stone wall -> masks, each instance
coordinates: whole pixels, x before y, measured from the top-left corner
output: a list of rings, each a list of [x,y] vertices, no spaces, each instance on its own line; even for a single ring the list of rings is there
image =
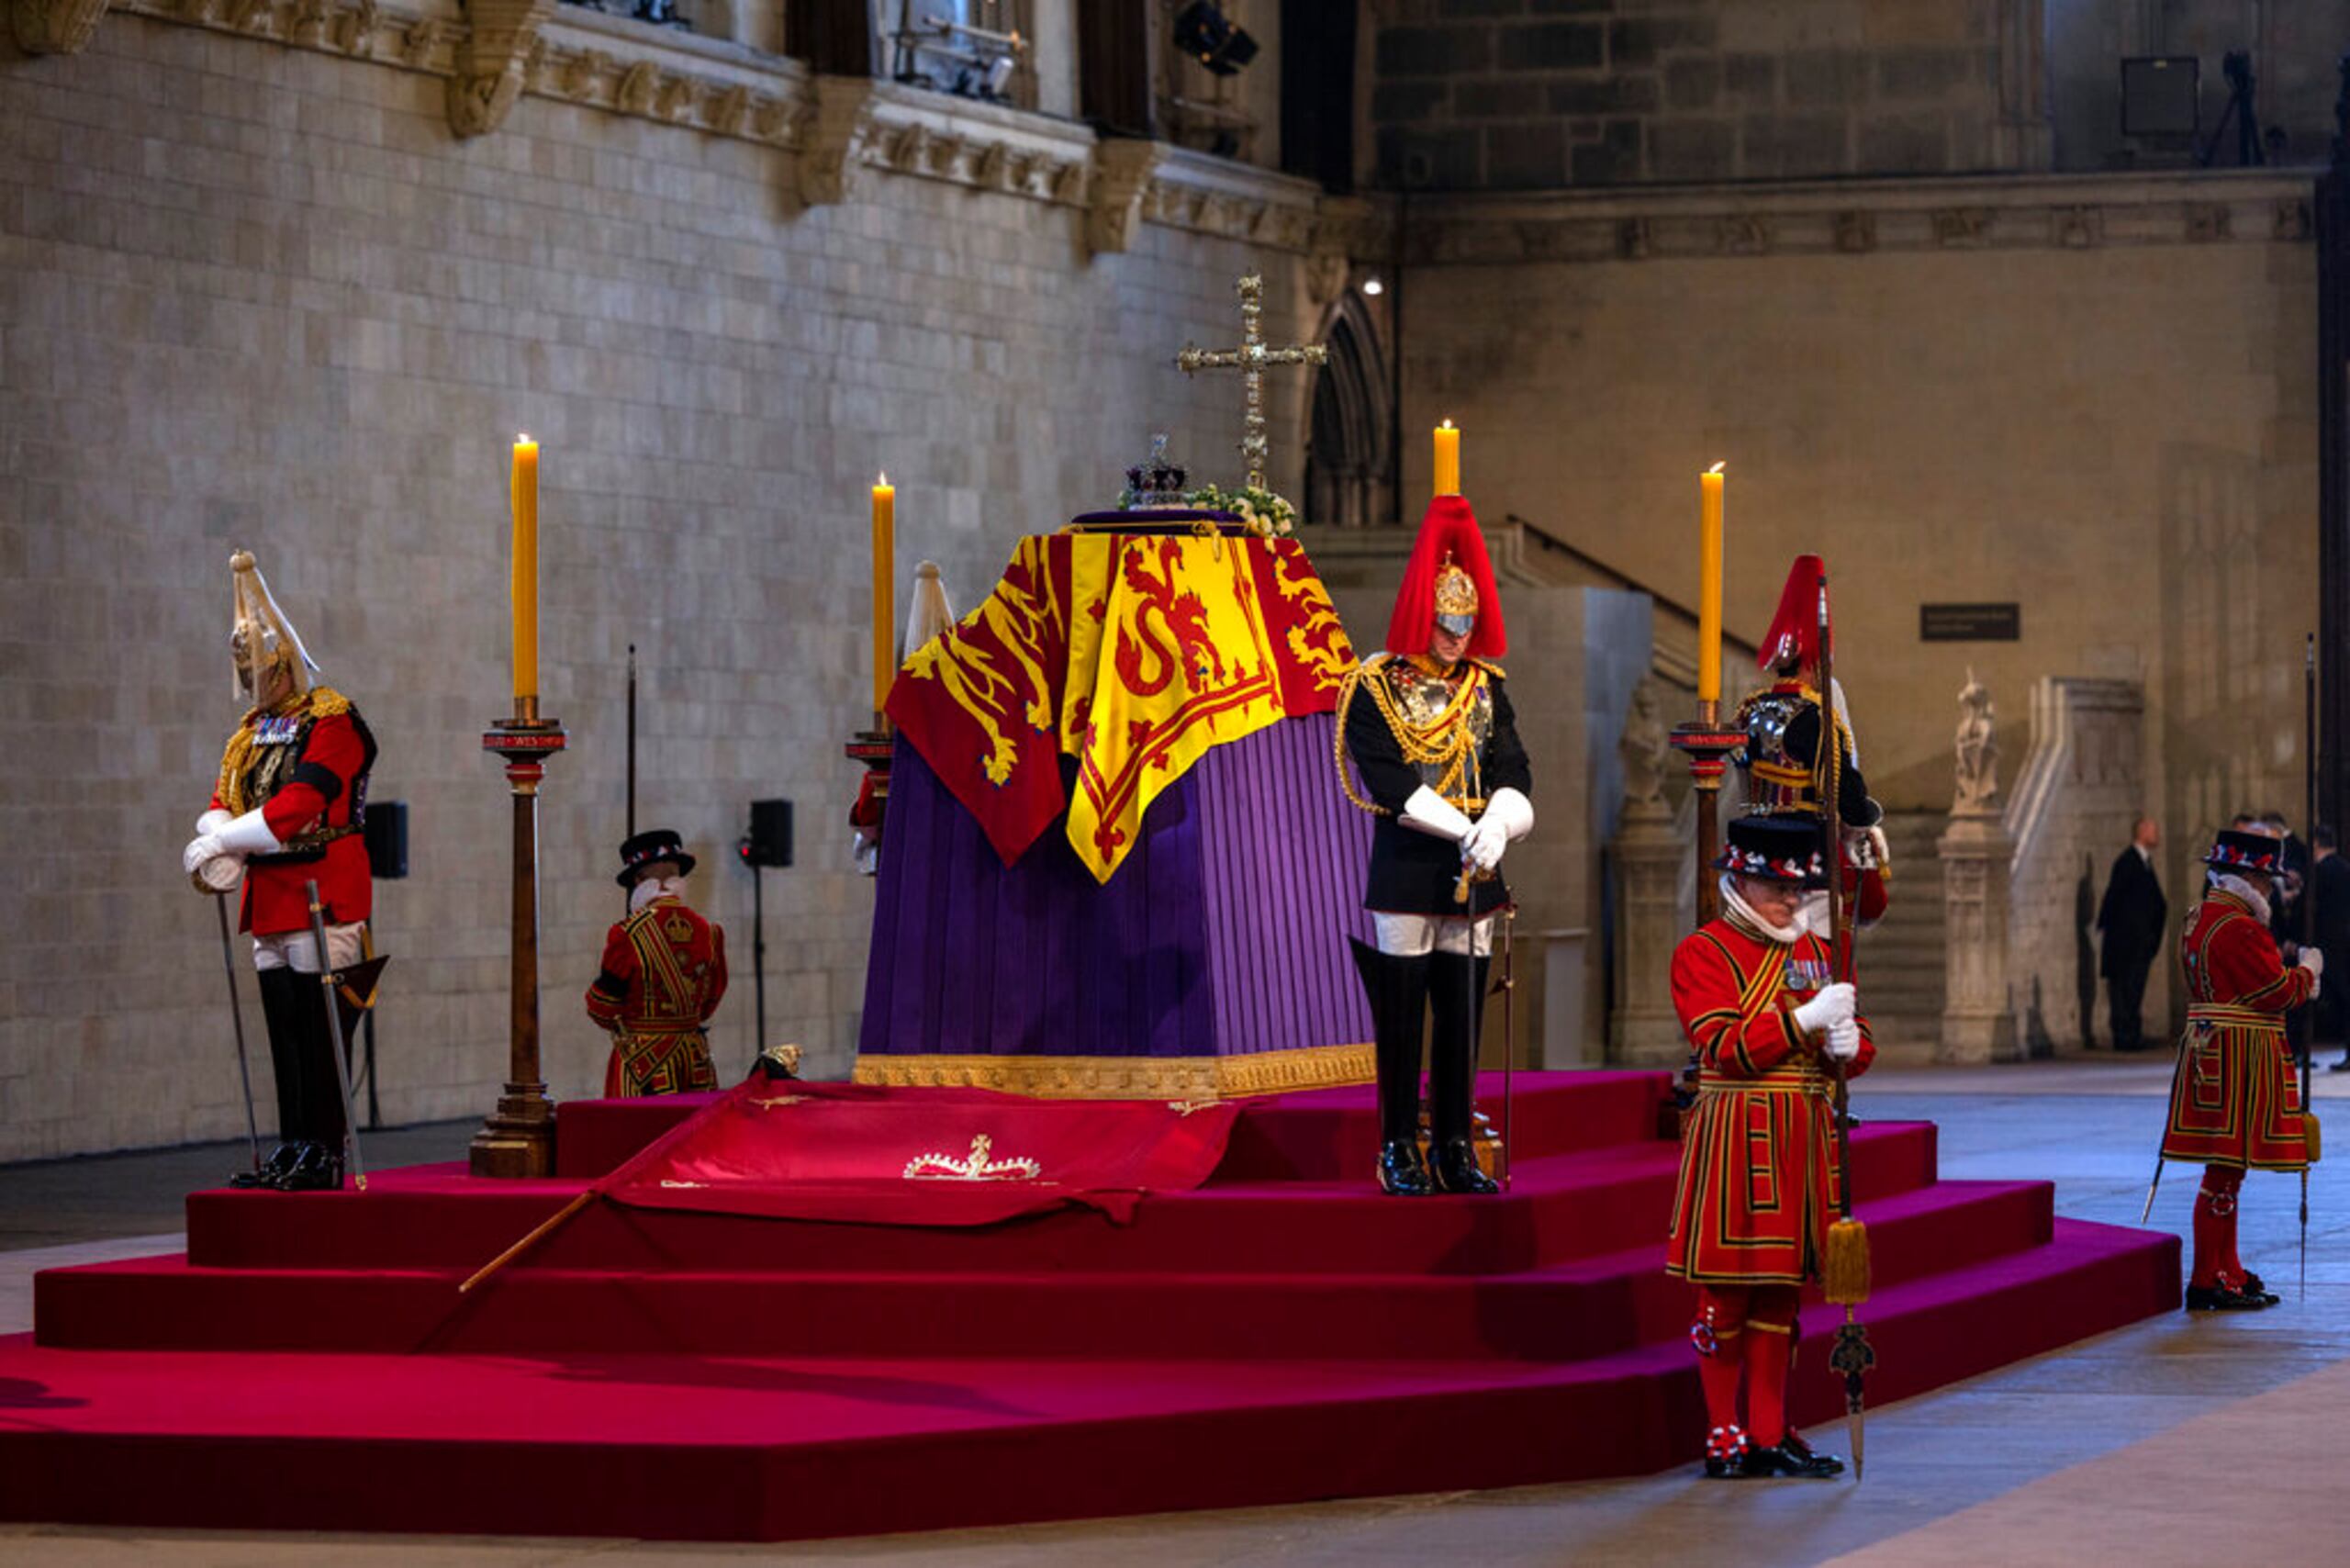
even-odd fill
[[[798,802],[799,864],[766,880],[768,1035],[807,1045],[818,1073],[845,1072],[856,1030],[872,888],[850,871],[844,814],[858,776],[839,747],[867,717],[866,487],[884,467],[898,487],[900,580],[933,556],[965,607],[990,586],[1017,537],[1105,502],[1157,428],[1204,475],[1233,476],[1239,388],[1169,368],[1177,347],[1233,338],[1235,274],[1266,269],[1269,331],[1289,337],[1315,319],[1304,281],[1319,223],[1312,190],[1125,143],[1113,168],[1081,129],[879,93],[799,109],[815,88],[791,65],[559,16],[502,129],[462,141],[449,129],[447,36],[388,14],[286,41],[116,11],[79,55],[0,58],[0,587],[7,632],[0,773],[20,831],[13,936],[0,956],[0,1159],[228,1136],[242,1128],[213,916],[177,864],[236,712],[225,655],[229,552],[252,547],[332,681],[362,704],[384,745],[374,795],[411,803],[413,879],[379,889],[382,944],[395,955],[380,1019],[381,1100],[389,1121],[474,1114],[488,1107],[506,1065],[508,799],[479,734],[507,704],[506,447],[519,430],[544,443],[543,690],[572,737],[543,795],[545,1066],[559,1098],[599,1087],[605,1043],[578,1008],[618,896],[624,647],[643,659],[641,819],[678,827],[701,859],[696,898],[727,924],[736,980],[713,1036],[722,1076],[739,1074],[754,1049],[749,876],[731,854],[754,797]],[[1274,375],[1275,483],[1295,489],[1306,381]]]
[[[2015,723],[2024,691],[2050,673],[2138,680],[2147,692],[2146,778],[2169,845],[2165,886],[2184,887],[2186,847],[2238,807],[2298,801],[2300,644],[2315,619],[2315,256],[2307,236],[2305,180],[2221,174],[2157,177],[1863,183],[1717,193],[1431,198],[1413,203],[1407,247],[1404,428],[1421,432],[1447,415],[1462,426],[1466,488],[1485,517],[1517,514],[1662,594],[1695,597],[1697,473],[1728,459],[1728,629],[1751,643],[1767,623],[1793,554],[1824,553],[1837,582],[1841,663],[1874,790],[1891,809],[1948,809],[1953,693],[1972,665]],[[2020,641],[1921,643],[1919,605],[1947,601],[2018,603]],[[1405,493],[1425,490],[1428,458],[1424,437],[1404,444]],[[1728,696],[1753,676],[1751,663],[1727,668]]]
[[[1935,173],[2034,166],[2045,156],[2034,39],[2020,13],[2039,8],[2018,0],[1967,5],[1911,0],[1814,0],[1768,5],[1734,0],[1401,0],[1377,7],[1371,110],[1377,179],[1386,188],[1461,191],[1798,177],[1860,173]]]

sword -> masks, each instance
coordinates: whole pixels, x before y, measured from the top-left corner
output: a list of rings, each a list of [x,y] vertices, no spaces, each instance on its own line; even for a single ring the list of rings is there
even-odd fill
[[[258,1147],[257,1126],[245,1036],[241,1023],[241,1010],[232,955],[232,942],[226,913],[226,894],[216,892],[214,896],[218,915],[225,973],[227,977],[237,1056],[247,1118],[252,1169],[258,1173],[262,1163]]]
[[[2305,641],[2305,820],[2309,859],[2300,893],[2301,948],[2314,946],[2314,922],[2318,777],[2314,633]],[[2304,1157],[2300,1172],[2298,1298],[2305,1302],[2309,1205],[2309,1165],[2312,1153],[2311,1065],[2314,1054],[2316,1016],[2313,1001],[2306,1006],[2300,1054],[2300,1108],[2304,1120]]]
[[[322,1002],[327,1014],[334,1067],[345,1118],[343,1141],[357,1190],[364,1192],[367,1184],[352,1105],[352,1096],[341,1014],[337,995],[340,975],[330,967],[322,905],[315,879],[306,882],[310,924],[319,962]]]
[[[1505,1031],[1504,1096],[1502,1138],[1504,1192],[1508,1192],[1514,1178],[1514,1140],[1513,1137],[1515,1009],[1515,909],[1513,904],[1504,912],[1505,947],[1502,987],[1505,1002]]]

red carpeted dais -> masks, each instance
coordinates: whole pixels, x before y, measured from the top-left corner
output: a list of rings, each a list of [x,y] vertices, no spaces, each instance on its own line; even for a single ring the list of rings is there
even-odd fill
[[[1337,1090],[1248,1105],[1208,1185],[1144,1197],[1125,1225],[1084,1208],[953,1230],[592,1205],[518,1265],[464,1299],[455,1282],[678,1121],[680,1103],[583,1103],[563,1108],[560,1179],[494,1184],[446,1166],[382,1173],[365,1194],[197,1193],[189,1199],[189,1255],[42,1273],[34,1335],[0,1342],[0,1515],[21,1521],[776,1540],[1642,1473],[1695,1459],[1703,1436],[1684,1288],[1662,1276],[1662,1235],[1677,1150],[1655,1134],[1661,1073],[1519,1074],[1516,1181],[1500,1199],[1384,1200],[1369,1183],[1370,1092]],[[1863,1316],[1881,1357],[1871,1400],[1897,1399],[2177,1305],[2175,1237],[2054,1220],[2047,1183],[1937,1182],[1930,1125],[1869,1124],[1853,1139],[1878,1287]],[[1822,1422],[1841,1405],[1824,1363],[1831,1313],[1811,1309],[1794,1394],[1799,1419]]]

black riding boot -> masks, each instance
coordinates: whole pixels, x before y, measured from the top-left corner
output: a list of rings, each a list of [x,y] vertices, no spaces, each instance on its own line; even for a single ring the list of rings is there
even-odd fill
[[[1427,994],[1429,957],[1384,954],[1357,939],[1350,942],[1368,994],[1373,1020],[1381,1142],[1377,1173],[1382,1190],[1393,1195],[1427,1195],[1434,1190],[1421,1153],[1418,1137],[1420,1058]]]
[[[1427,990],[1434,1020],[1430,1056],[1430,1163],[1438,1190],[1453,1193],[1495,1193],[1499,1185],[1478,1168],[1472,1138],[1473,1095],[1478,1056],[1479,1025],[1491,958],[1439,952],[1431,956]]]
[[[298,986],[302,978],[287,968],[258,970],[257,980],[271,1059],[275,1102],[277,1143],[258,1171],[238,1171],[228,1180],[232,1188],[274,1187],[297,1160],[304,1120],[300,1092]]]
[[[327,999],[319,974],[288,972],[296,983],[291,1010],[298,1022],[296,1074],[296,1127],[301,1148],[293,1165],[274,1184],[285,1192],[337,1189],[342,1185],[343,1112],[333,1055],[333,1033],[327,1015]]]

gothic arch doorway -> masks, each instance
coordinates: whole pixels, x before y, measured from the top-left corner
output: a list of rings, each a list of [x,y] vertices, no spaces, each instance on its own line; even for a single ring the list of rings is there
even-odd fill
[[[1337,526],[1361,528],[1379,519],[1388,496],[1393,458],[1391,384],[1375,321],[1362,295],[1351,286],[1341,294],[1319,334],[1329,353],[1314,384],[1306,460],[1305,521]]]

